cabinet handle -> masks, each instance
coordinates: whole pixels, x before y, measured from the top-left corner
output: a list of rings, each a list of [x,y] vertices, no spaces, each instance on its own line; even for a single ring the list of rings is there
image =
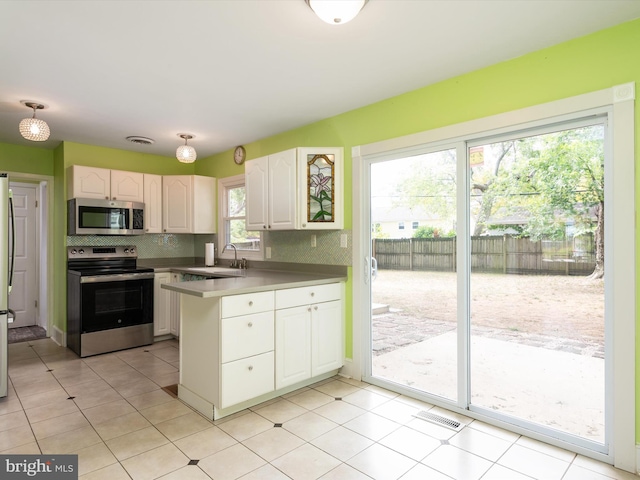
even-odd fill
[[[249,301],[248,305],[251,306],[253,306],[253,301]]]
[[[251,323],[250,321],[248,324],[248,328],[249,326],[251,328],[253,325],[252,321]]]
[[[250,371],[254,370],[253,369],[253,366],[249,366],[248,369]]]

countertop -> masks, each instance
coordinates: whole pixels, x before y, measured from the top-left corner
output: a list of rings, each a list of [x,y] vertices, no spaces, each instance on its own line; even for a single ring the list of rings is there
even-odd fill
[[[207,298],[255,292],[299,287],[347,281],[347,276],[266,270],[262,269],[247,269],[244,276],[172,283],[164,283],[160,288],[203,298]],[[197,268],[191,267],[186,273],[198,274]],[[185,271],[185,268],[171,268],[171,270]]]

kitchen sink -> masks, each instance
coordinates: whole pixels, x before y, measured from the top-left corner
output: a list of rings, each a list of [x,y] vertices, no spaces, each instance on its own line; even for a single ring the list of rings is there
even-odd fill
[[[247,271],[243,269],[224,267],[191,267],[186,270],[192,271],[197,274],[204,275],[213,275],[230,277],[241,276],[245,276]]]

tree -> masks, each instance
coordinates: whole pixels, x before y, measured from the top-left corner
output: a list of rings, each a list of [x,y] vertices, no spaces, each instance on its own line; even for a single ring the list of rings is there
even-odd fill
[[[500,198],[499,204],[501,211],[493,210],[493,215],[525,215],[527,220],[523,227],[523,234],[535,239],[544,238],[565,238],[568,224],[572,226],[574,236],[593,232],[595,248],[595,268],[590,278],[602,278],[604,272],[604,129],[601,124],[519,139],[514,143],[514,159],[506,164],[502,161],[502,167],[487,190],[493,198]]]

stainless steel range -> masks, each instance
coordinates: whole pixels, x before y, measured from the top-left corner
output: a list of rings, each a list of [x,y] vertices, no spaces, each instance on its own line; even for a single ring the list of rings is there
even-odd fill
[[[67,343],[69,348],[82,357],[115,351],[153,343],[153,268],[137,268],[137,252],[135,246],[93,247],[67,247],[68,269],[67,284]]]

